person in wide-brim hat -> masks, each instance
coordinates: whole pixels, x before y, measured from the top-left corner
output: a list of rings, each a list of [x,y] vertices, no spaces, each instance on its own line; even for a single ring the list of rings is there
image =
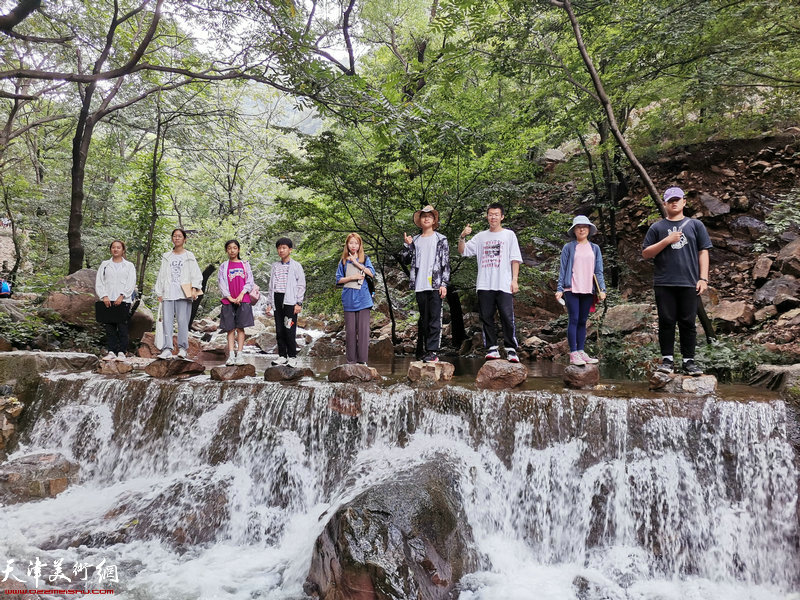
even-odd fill
[[[583,215],[579,215],[574,218],[572,224],[567,233],[568,237],[575,239],[576,237],[574,230],[576,226],[584,225],[589,227],[589,237],[593,236],[597,233],[597,229],[595,225],[591,222],[589,218]]]
[[[420,220],[422,213],[431,213],[434,217],[434,221],[433,228],[434,230],[438,229],[439,223],[439,215],[438,211],[434,209],[431,205],[427,205],[419,210],[415,211],[413,217],[413,221],[415,225],[421,229],[422,227]]]

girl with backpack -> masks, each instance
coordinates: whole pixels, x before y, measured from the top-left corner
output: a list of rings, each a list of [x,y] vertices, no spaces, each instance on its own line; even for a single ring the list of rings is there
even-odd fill
[[[349,364],[367,364],[370,334],[370,313],[373,303],[367,280],[375,278],[375,271],[369,257],[365,255],[361,235],[351,232],[346,239],[341,259],[338,264],[336,275],[336,284],[342,287],[342,300],[345,318],[346,344],[346,359]]]
[[[98,297],[103,304],[106,310],[98,304],[98,319],[102,321],[105,327],[108,353],[101,359],[108,361],[117,360],[124,362],[129,343],[129,330],[130,308],[136,284],[136,277],[135,266],[124,258],[126,249],[124,242],[115,239],[109,246],[111,258],[102,262],[97,272],[95,290]]]

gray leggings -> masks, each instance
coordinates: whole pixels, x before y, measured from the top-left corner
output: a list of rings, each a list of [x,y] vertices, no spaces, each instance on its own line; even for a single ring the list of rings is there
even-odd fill
[[[348,363],[352,364],[358,362],[367,364],[370,338],[370,320],[371,312],[368,307],[359,311],[345,311],[346,351],[346,358]]]
[[[177,317],[178,323],[178,332],[177,336],[179,348],[188,349],[188,337],[189,321],[191,316],[192,304],[192,299],[180,299],[176,300],[163,300],[163,324],[165,340],[164,349],[173,349],[173,326],[174,318]]]

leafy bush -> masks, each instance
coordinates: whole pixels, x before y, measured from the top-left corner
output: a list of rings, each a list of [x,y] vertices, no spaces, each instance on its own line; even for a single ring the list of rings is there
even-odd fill
[[[6,313],[0,313],[0,330],[3,336],[14,346],[20,348],[33,347],[50,349],[55,346],[65,350],[82,351],[92,353],[98,353],[102,350],[101,334],[76,328],[51,317],[48,313],[32,315],[20,322],[15,322]]]

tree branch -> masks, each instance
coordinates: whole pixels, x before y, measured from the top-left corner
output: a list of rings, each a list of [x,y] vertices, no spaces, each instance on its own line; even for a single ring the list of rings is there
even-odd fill
[[[42,0],[18,0],[17,6],[11,10],[8,14],[0,16],[0,31],[10,34],[12,29],[40,7]]]

